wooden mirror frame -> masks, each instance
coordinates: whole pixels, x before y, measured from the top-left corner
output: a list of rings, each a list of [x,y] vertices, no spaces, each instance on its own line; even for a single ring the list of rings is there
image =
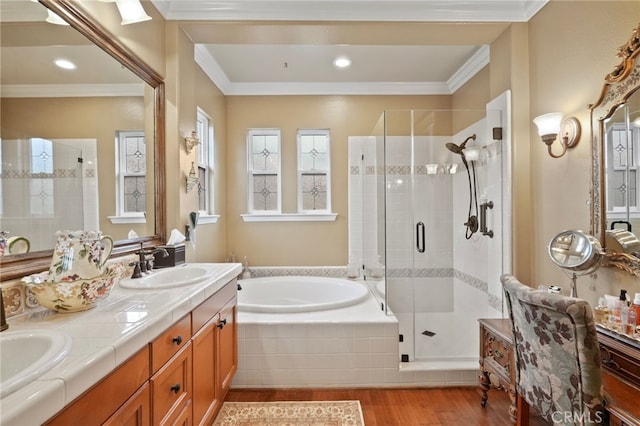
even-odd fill
[[[111,35],[84,12],[66,0],[39,0],[40,3],[69,23],[71,27],[79,32],[151,86],[154,90],[154,169],[155,175],[154,184],[155,234],[135,239],[119,240],[115,242],[112,256],[120,256],[132,253],[141,247],[151,247],[165,242],[166,219],[165,198],[164,200],[165,186],[165,93],[163,78],[116,38]],[[0,281],[5,281],[44,271],[49,268],[52,254],[52,250],[13,255],[8,259],[0,259]]]
[[[605,244],[606,228],[606,200],[604,199],[605,189],[604,144],[605,121],[613,115],[616,110],[628,100],[631,95],[640,90],[640,23],[627,42],[618,48],[617,56],[622,58],[622,62],[615,67],[613,71],[605,76],[605,83],[598,100],[588,107],[591,111],[592,143],[592,176],[591,221],[592,234],[600,241],[606,252],[602,266],[615,266],[636,276],[640,276],[640,259],[630,254],[613,252],[607,249]]]

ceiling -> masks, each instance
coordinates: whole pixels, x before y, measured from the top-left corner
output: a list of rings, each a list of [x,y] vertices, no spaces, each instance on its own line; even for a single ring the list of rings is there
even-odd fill
[[[167,20],[178,20],[186,33],[196,43],[195,60],[226,95],[345,94],[451,94],[489,62],[489,45],[513,22],[526,22],[546,4],[547,0],[313,0],[237,0],[233,1],[191,0],[150,0]],[[339,69],[332,64],[337,56],[348,56],[352,61],[351,68]]]
[[[225,95],[363,94],[451,94],[489,63],[489,46],[513,22],[526,22],[545,5],[547,0],[262,0],[142,0],[145,8],[155,7],[168,20],[179,20],[181,27],[195,44],[195,60]],[[91,50],[84,39],[71,35],[69,28],[45,23],[46,12],[42,6],[30,0],[0,1],[0,19],[3,23],[2,40],[2,81],[4,96],[8,95],[7,90],[16,88],[29,96],[28,84],[43,84],[34,71],[44,71],[48,78],[60,74],[60,70],[52,69],[48,55],[56,53],[77,58],[80,67],[73,72],[79,96],[112,84],[118,87],[114,94],[126,94],[134,81],[115,64],[100,66],[100,54]],[[36,34],[36,26],[53,34],[39,39],[48,41],[49,48],[29,44],[30,34]],[[332,65],[336,56],[348,56],[352,61],[351,67],[341,70]],[[54,97],[64,79],[46,81]],[[83,68],[91,71],[81,78]]]

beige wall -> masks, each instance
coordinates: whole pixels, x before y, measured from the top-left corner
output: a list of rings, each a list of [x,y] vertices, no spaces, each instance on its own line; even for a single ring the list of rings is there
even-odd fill
[[[228,249],[235,251],[239,259],[246,255],[251,265],[346,265],[348,258],[347,149],[348,136],[369,136],[384,110],[417,109],[450,109],[451,103],[450,96],[236,96],[227,98],[227,187]],[[297,128],[329,128],[331,132],[332,202],[333,211],[338,215],[336,222],[270,222],[244,223],[239,215],[247,213],[246,134],[248,128],[281,128],[282,166],[282,208],[285,213],[296,213],[296,132]]]
[[[588,104],[595,102],[599,96],[605,75],[620,61],[616,56],[617,48],[628,40],[640,20],[640,2],[622,1],[601,1],[579,2],[551,1],[528,24],[530,75],[530,115],[528,123],[531,134],[531,147],[530,152],[533,214],[533,232],[529,243],[533,252],[533,271],[531,285],[552,283],[567,287],[569,279],[547,259],[546,248],[548,241],[557,233],[565,229],[578,229],[589,230],[590,224],[589,200],[591,187],[591,152]],[[583,126],[582,136],[578,146],[560,159],[551,158],[538,137],[531,119],[539,114],[556,111],[577,117]],[[583,277],[578,280],[578,293],[592,302],[597,301],[597,295],[607,291],[617,292],[617,288],[624,286],[631,292],[640,291],[640,287],[636,279],[612,269],[603,269],[597,272],[597,278]],[[589,289],[593,283],[595,291]]]
[[[39,137],[49,139],[97,139],[99,206],[100,229],[104,233],[110,235],[115,239],[126,239],[129,230],[133,229],[140,235],[152,235],[154,227],[154,214],[150,211],[147,220],[149,225],[143,224],[112,225],[107,217],[116,215],[115,172],[115,131],[144,130],[145,123],[144,118],[145,109],[143,97],[84,97],[82,98],[2,98],[1,103],[1,117],[2,139],[13,139]],[[148,189],[153,190],[153,175],[149,175]]]
[[[430,108],[435,103],[455,107],[475,104],[485,97],[492,98],[508,89],[512,90],[513,129],[514,261],[513,270],[521,279],[533,285],[551,283],[567,285],[568,280],[546,257],[546,244],[552,236],[566,228],[589,229],[590,139],[588,104],[596,100],[604,77],[618,61],[615,49],[627,40],[640,19],[640,3],[628,1],[600,1],[578,2],[551,0],[530,22],[513,24],[491,44],[491,65],[452,97],[319,96],[315,97],[229,97],[224,100],[216,93],[215,120],[225,120],[223,104],[226,100],[226,162],[226,180],[215,184],[227,188],[226,201],[217,204],[225,222],[213,234],[215,258],[235,250],[239,257],[247,255],[253,265],[344,264],[347,256],[346,143],[348,135],[367,135],[384,109]],[[243,223],[238,215],[246,211],[245,132],[249,127],[280,127],[283,131],[285,179],[295,171],[295,129],[299,127],[329,127],[332,131],[333,203],[339,219],[333,223]],[[101,17],[100,22],[111,22],[110,28],[159,72],[167,77],[168,86],[174,85],[167,95],[168,190],[167,195],[169,226],[184,227],[190,199],[180,194],[184,169],[189,161],[179,147],[180,138],[192,130],[196,100],[194,93],[179,95],[179,88],[190,83],[197,74],[188,57],[189,45],[175,23],[169,22],[161,32],[156,25],[164,23],[155,10],[154,20],[139,26],[119,27],[115,16]],[[531,119],[539,114],[556,110],[579,118],[584,128],[580,144],[562,159],[552,159],[539,139]],[[590,277],[580,279],[580,289],[590,298],[602,292],[614,281],[633,290],[636,285],[629,276],[610,269],[598,271],[597,292],[589,292]],[[295,204],[295,188],[285,183],[283,205],[286,211],[292,211]],[[93,1],[88,10],[113,6]],[[226,228],[227,243],[216,240],[224,238]],[[488,80],[488,88],[478,82]]]

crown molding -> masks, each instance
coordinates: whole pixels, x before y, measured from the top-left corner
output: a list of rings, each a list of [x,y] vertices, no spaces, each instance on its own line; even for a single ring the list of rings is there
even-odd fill
[[[215,20],[219,21],[240,20],[303,21],[386,21],[441,22],[526,22],[546,4],[549,0],[485,0],[467,1],[445,0],[350,0],[307,0],[285,1],[257,0],[229,1],[221,2],[217,0],[150,0],[166,20]]]
[[[447,82],[447,86],[450,93],[454,93],[482,69],[490,63],[490,49],[488,45],[482,45],[462,67],[451,76]]]
[[[3,98],[40,98],[63,97],[108,97],[131,96],[144,96],[144,83],[131,83],[129,84],[56,84],[32,85],[1,85],[0,88]]]
[[[345,83],[278,83],[268,82],[246,83],[237,83],[231,82],[216,60],[202,44],[195,44],[195,61],[224,95],[370,95],[451,95],[489,63],[490,55],[489,46],[483,45],[447,82],[387,82],[365,83],[361,82]]]

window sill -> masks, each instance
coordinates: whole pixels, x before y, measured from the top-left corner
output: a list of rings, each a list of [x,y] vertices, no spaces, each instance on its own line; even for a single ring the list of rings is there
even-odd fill
[[[312,221],[316,222],[325,221],[336,221],[337,213],[296,213],[288,214],[284,214],[242,214],[241,216],[244,222],[297,222]]]
[[[220,216],[221,215],[202,215],[202,213],[199,217],[198,221],[198,225],[209,224],[213,224],[217,223]]]
[[[142,224],[146,223],[146,218],[143,216],[109,216],[108,218],[111,222],[113,224]]]

